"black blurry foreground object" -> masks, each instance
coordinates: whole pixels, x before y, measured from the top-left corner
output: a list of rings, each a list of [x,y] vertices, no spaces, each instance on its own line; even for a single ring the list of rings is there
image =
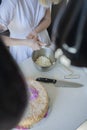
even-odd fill
[[[8,50],[0,39],[0,130],[9,130],[15,127],[19,122],[25,110],[27,103],[27,86],[23,76],[20,70],[15,62],[9,53]]]
[[[3,0],[0,0],[0,5],[2,1]]]
[[[63,0],[62,4],[59,10],[58,11],[54,24],[52,31],[52,39],[54,43],[55,45],[56,43],[56,49],[61,48],[66,56],[71,60],[71,64],[76,66],[87,67],[87,0],[69,0],[69,1],[66,6],[64,2],[66,1]]]

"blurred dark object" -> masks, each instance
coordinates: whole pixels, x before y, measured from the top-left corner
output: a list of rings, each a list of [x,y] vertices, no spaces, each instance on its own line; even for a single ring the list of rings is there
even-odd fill
[[[48,30],[49,36],[51,37],[53,25],[58,12],[61,6],[63,1],[62,1],[57,4],[52,4],[51,11],[51,23],[47,30]],[[65,4],[66,6],[66,1]]]
[[[27,90],[27,86],[23,76],[19,68],[13,59],[8,51],[8,50],[0,39],[0,130],[9,130],[13,128],[17,125],[21,118],[25,110],[27,103],[27,97],[28,99]]]
[[[2,1],[3,0],[0,0],[0,5]]]
[[[52,39],[54,43],[55,45],[56,43],[56,49],[59,48],[61,48],[66,56],[70,59],[71,59],[71,64],[76,66],[80,66],[87,67],[87,0],[69,0],[69,1],[66,7],[63,1],[61,8],[59,10],[55,20],[52,32]]]
[[[1,32],[0,35],[10,36],[10,31],[8,30]]]

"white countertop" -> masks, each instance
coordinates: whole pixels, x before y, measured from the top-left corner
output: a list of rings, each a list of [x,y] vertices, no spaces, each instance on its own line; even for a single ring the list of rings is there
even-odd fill
[[[60,79],[66,80],[74,82],[76,82],[84,84],[84,87],[78,88],[73,88],[55,87],[54,85],[50,84],[43,84],[44,86],[47,90],[50,100],[50,106],[48,114],[48,116],[32,128],[30,129],[33,130],[76,130],[79,125],[86,120],[87,120],[87,73],[84,72],[84,69],[82,69],[78,67],[71,67],[71,68],[75,73],[80,75],[80,78],[74,79],[64,79],[64,76],[69,73],[68,70],[65,69],[65,70],[58,64],[56,64],[55,68],[47,72],[41,72],[37,70],[34,66],[31,58],[30,58],[19,65],[24,74],[26,78],[31,77],[31,78],[42,77],[46,77]]]

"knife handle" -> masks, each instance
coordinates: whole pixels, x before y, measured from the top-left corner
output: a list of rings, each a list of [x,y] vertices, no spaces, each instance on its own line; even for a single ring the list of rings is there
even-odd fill
[[[55,84],[57,81],[58,80],[46,78],[38,77],[40,78],[36,78],[36,81],[38,81],[46,83],[51,83]]]

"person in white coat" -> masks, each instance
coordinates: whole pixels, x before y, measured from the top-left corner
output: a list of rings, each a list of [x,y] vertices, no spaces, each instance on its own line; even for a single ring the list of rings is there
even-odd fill
[[[9,29],[10,33],[10,38],[5,36],[2,36],[2,38],[5,44],[9,46],[10,46],[9,49],[11,53],[14,58],[18,63],[25,60],[26,59],[32,55],[33,50],[38,49],[45,44],[46,45],[50,44],[50,39],[48,34],[47,29],[51,22],[51,17],[50,8],[45,7],[40,4],[38,0],[2,0],[2,2],[0,6],[0,29],[1,33],[3,30]]]

